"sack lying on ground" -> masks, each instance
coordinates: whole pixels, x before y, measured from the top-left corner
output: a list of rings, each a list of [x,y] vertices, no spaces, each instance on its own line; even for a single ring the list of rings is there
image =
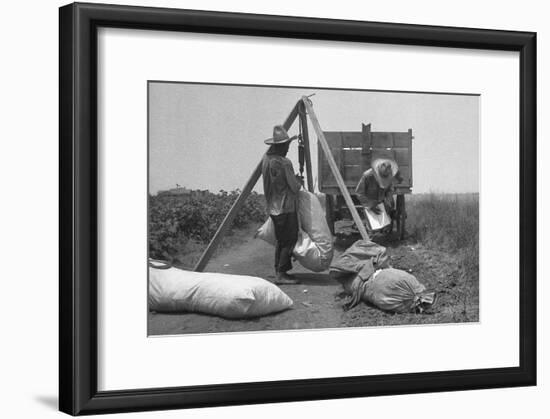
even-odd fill
[[[317,196],[309,191],[300,190],[298,197],[298,217],[300,226],[300,230],[298,236],[298,240],[293,251],[293,255],[303,267],[315,272],[319,272],[328,269],[333,257],[333,249],[332,236],[326,220],[324,212]],[[271,218],[267,218],[269,219],[257,230],[256,237],[261,239],[273,245],[276,245],[275,229]]]
[[[391,268],[385,247],[369,241],[358,240],[331,264],[329,274],[331,278],[341,282],[345,292],[352,298],[344,305],[344,309],[350,309],[362,301],[372,304],[383,310],[401,313],[408,312],[422,311],[435,302],[435,292],[426,293],[426,288],[412,275],[402,270]]]
[[[419,282],[416,277],[403,270],[389,268],[376,271],[368,281],[364,282],[362,299],[373,304],[382,310],[391,311],[399,313],[422,311],[434,302],[435,293],[426,293],[426,289],[424,285]]]
[[[363,280],[358,274],[350,280],[342,281],[345,292],[351,296],[350,300],[343,306],[346,310],[352,308],[361,301],[372,304],[383,310],[399,313],[412,312],[422,312],[431,306],[435,303],[435,292],[426,292],[425,286],[416,279],[416,277],[405,271],[393,268],[387,268],[375,271],[367,280]]]
[[[371,241],[367,240],[359,240],[354,243],[336,259],[331,263],[329,274],[331,278],[340,282],[344,285],[348,280],[352,279],[357,275],[364,281],[368,280],[373,273],[378,269],[386,268],[390,268],[389,259],[386,253],[386,248]]]
[[[261,278],[256,277],[215,273],[206,273],[187,271],[175,268],[161,269],[149,267],[149,291],[148,298],[149,310],[164,312],[195,312],[215,315],[231,319],[236,319],[257,317],[285,310],[291,307],[293,302],[286,294],[273,284]]]

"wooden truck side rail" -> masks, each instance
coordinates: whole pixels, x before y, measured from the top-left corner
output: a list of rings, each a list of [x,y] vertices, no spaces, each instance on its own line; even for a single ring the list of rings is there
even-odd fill
[[[396,194],[406,194],[411,193],[413,184],[412,171],[412,129],[405,132],[381,132],[371,131],[371,125],[362,124],[362,131],[350,131],[324,132],[328,145],[349,192],[354,193],[357,184],[363,172],[369,168],[372,160],[382,157],[393,158],[398,164],[403,181],[396,188]],[[319,144],[318,157],[318,179],[320,191],[329,194],[337,195],[339,187],[328,165],[325,153]]]

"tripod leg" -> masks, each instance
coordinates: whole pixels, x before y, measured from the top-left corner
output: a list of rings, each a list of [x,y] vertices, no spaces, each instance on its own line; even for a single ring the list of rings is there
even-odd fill
[[[355,207],[355,205],[347,188],[330,149],[318,120],[309,100],[306,96],[302,96],[302,101],[306,108],[314,128],[318,137],[318,141],[323,149],[325,155],[341,193],[351,213],[353,219],[364,241],[365,240],[369,240],[369,236],[365,227]]]
[[[194,271],[202,272],[218,246],[227,232],[230,228],[236,215],[253,189],[261,175],[262,164],[261,160],[252,174],[252,175],[243,188],[241,193],[237,198],[214,235],[208,246],[204,251],[200,259],[194,267]],[[298,107],[301,101],[298,101],[283,124],[284,127],[287,131],[291,127],[298,115]]]
[[[306,171],[307,181],[307,187],[309,192],[314,192],[313,180],[311,160],[311,155],[309,139],[308,131],[307,116],[304,104],[302,102],[300,112],[300,119],[302,123],[302,127],[305,158]]]

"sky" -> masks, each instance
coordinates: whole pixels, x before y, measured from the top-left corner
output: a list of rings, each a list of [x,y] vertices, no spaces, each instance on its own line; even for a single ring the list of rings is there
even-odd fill
[[[262,141],[271,136],[274,125],[282,123],[298,100],[304,95],[316,94],[311,99],[323,131],[360,131],[362,123],[371,123],[371,131],[413,131],[413,193],[439,192],[452,193],[479,192],[479,96],[443,94],[368,91],[355,91],[297,88],[217,85],[149,82],[149,191],[153,194],[179,185],[192,189],[208,189],[212,191],[242,189],[268,147]],[[310,122],[309,124],[314,184],[317,185],[317,138]],[[297,145],[294,141],[288,155],[298,173]],[[299,132],[297,120],[289,131],[290,136]],[[261,193],[263,188],[260,180],[254,189]]]

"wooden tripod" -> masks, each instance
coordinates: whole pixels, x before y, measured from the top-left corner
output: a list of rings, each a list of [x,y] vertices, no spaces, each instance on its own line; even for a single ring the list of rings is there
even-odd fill
[[[357,211],[332,154],[313,108],[312,103],[308,97],[302,96],[291,111],[282,126],[288,131],[296,119],[300,117],[302,128],[302,139],[304,147],[306,172],[307,187],[310,192],[314,192],[311,159],[311,154],[307,121],[307,115],[308,115],[316,133],[326,159],[332,172],[344,199],[346,204],[350,211],[353,219],[361,235],[364,240],[370,240],[365,227]],[[202,272],[224,236],[231,226],[236,215],[255,186],[261,175],[262,163],[261,159],[254,171],[230,209],[212,239],[194,268],[194,271]]]

